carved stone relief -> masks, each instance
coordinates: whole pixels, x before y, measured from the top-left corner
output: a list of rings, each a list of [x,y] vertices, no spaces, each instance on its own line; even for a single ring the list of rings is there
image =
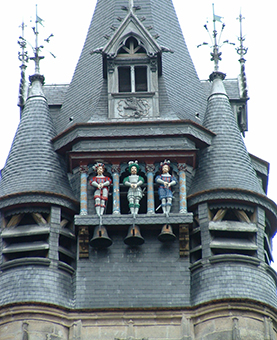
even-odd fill
[[[121,99],[118,101],[117,110],[120,117],[124,118],[133,117],[131,118],[136,118],[147,117],[149,114],[150,107],[149,103],[147,99],[133,97],[129,97],[127,98]]]

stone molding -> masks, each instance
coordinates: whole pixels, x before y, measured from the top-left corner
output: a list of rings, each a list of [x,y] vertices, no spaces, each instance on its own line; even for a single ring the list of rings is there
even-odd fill
[[[133,309],[79,310],[57,308],[53,306],[40,304],[25,304],[14,306],[3,306],[0,310],[1,315],[0,326],[1,340],[9,340],[12,334],[27,333],[30,339],[36,334],[45,334],[44,338],[65,340],[114,339],[134,340],[141,339],[199,340],[205,338],[230,338],[238,340],[243,339],[246,335],[253,334],[259,338],[272,339],[276,337],[274,325],[277,321],[276,309],[253,300],[226,299],[219,301],[211,301],[193,308],[171,308],[165,309],[161,308]]]

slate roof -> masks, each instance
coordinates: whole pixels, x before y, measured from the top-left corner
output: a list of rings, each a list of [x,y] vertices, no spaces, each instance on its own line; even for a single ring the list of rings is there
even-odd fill
[[[40,194],[41,198],[37,198],[37,201],[45,201],[41,193],[43,192],[48,195],[57,195],[71,201],[76,201],[67,177],[64,166],[57,153],[55,153],[51,140],[56,134],[50,114],[47,102],[44,96],[40,85],[37,80],[33,85],[26,103],[6,164],[2,172],[2,178],[0,182],[0,194],[1,200],[6,202],[5,204],[9,204],[6,198],[15,194],[28,194],[33,193],[37,195]],[[27,200],[22,197],[25,203]],[[32,201],[32,197],[28,200]]]
[[[69,87],[69,84],[46,84],[43,88],[44,93],[50,106],[58,106],[62,105]],[[231,79],[224,80],[224,85],[228,96],[230,101],[235,100],[240,100],[239,85],[239,81],[236,77]],[[211,82],[208,80],[201,80],[201,83],[204,88],[206,98],[208,98],[210,94],[212,86]],[[103,96],[99,99],[103,101]],[[107,105],[106,100],[104,105]]]
[[[238,78],[233,78],[229,79],[225,79],[223,82],[225,89],[230,101],[234,100],[238,100],[242,97],[240,97],[239,86],[239,82]],[[212,88],[212,83],[209,81],[211,80],[201,80],[201,82],[204,88],[206,95],[207,99],[208,98],[211,92]]]
[[[49,106],[53,106],[51,105],[57,106],[62,105],[63,102],[67,91],[69,86],[69,84],[48,84],[43,86],[43,91],[47,100]]]
[[[210,191],[217,189],[237,189],[262,194],[264,193],[252,165],[250,157],[247,151],[240,132],[225,89],[222,81],[219,77],[213,80],[212,88],[212,92],[208,100],[207,108],[203,124],[203,126],[212,131],[216,134],[212,141],[212,145],[199,152],[199,162],[189,195],[194,195],[198,193]]]
[[[144,17],[143,26],[153,28],[149,31],[152,37],[159,33],[158,44],[174,50],[174,53],[163,53],[162,57],[163,73],[159,80],[160,110],[161,117],[165,119],[172,118],[190,119],[196,121],[195,114],[199,114],[201,119],[203,119],[206,105],[204,89],[199,80],[185,43],[173,5],[170,0],[141,0],[133,2],[135,6],[140,6],[140,10],[135,13],[140,19]],[[115,32],[111,29],[112,25],[118,28],[120,24],[119,17],[124,19],[126,12],[122,10],[120,6],[127,6],[129,1],[99,0],[96,7],[83,49],[61,110],[60,118],[57,122],[57,132],[59,133],[75,123],[94,121],[103,121],[107,120],[108,107],[107,96],[102,95],[107,93],[107,83],[103,76],[101,54],[89,55],[92,50],[105,46],[108,40],[103,36],[107,35],[112,36]],[[71,123],[69,117],[73,117]],[[170,23],[167,17],[171,18]]]

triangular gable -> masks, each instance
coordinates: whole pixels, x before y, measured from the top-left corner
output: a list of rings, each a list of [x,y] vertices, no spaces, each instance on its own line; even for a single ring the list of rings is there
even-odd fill
[[[147,53],[150,56],[156,55],[162,51],[162,49],[157,43],[148,31],[133,12],[130,11],[111,39],[107,45],[103,48],[102,53],[107,55],[113,58],[117,56],[118,51],[122,45],[124,45],[128,37],[133,36],[137,38],[141,42]]]

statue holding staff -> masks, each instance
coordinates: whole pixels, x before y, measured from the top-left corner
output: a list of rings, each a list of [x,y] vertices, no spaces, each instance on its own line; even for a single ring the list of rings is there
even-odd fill
[[[174,176],[169,173],[170,169],[170,161],[168,160],[164,160],[166,161],[160,163],[160,166],[161,174],[156,177],[155,180],[159,185],[158,191],[159,197],[161,201],[161,205],[163,212],[166,216],[168,216],[170,212],[172,204],[173,194],[171,188],[173,186],[177,184],[177,180]]]

